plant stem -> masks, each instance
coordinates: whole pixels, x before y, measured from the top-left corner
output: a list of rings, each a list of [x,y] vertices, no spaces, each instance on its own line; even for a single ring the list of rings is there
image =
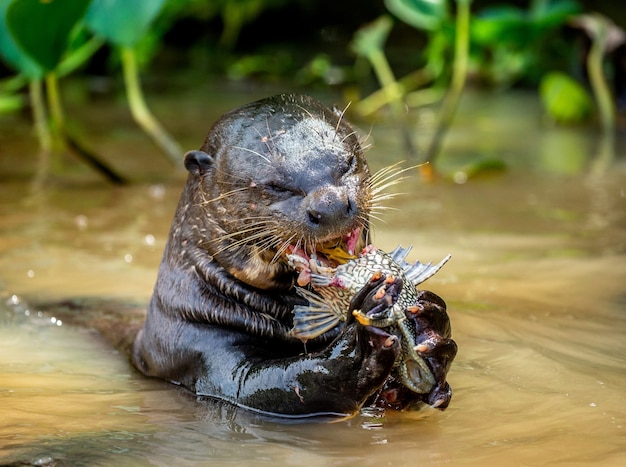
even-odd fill
[[[403,88],[396,80],[389,64],[382,50],[374,50],[369,54],[369,58],[377,78],[380,83],[382,88],[381,90],[385,95],[387,100],[390,104],[395,117],[397,118],[401,118],[404,112],[403,106],[401,100],[403,93]]]
[[[36,199],[41,194],[41,190],[48,176],[49,171],[50,155],[52,144],[52,139],[43,96],[42,83],[40,79],[33,79],[28,82],[29,88],[29,97],[32,110],[35,132],[36,132],[40,147],[37,166],[33,180],[31,189],[32,193],[32,200]]]
[[[60,95],[58,87],[58,81],[55,72],[48,72],[45,76],[46,88],[48,101],[48,105],[52,119],[54,129],[57,134],[62,134],[65,127],[65,121],[63,109],[61,104]]]
[[[358,113],[364,117],[373,113],[383,106],[389,103],[391,98],[398,94],[405,96],[407,92],[411,91],[425,85],[434,79],[434,76],[430,69],[424,68],[415,71],[394,82],[395,90],[385,87],[373,92],[368,96],[364,98],[358,103],[356,108]]]
[[[49,133],[51,137],[51,152],[49,164],[53,172],[62,170],[62,150],[66,147],[64,137],[65,123],[64,114],[61,102],[57,79],[54,72],[51,71],[46,73],[44,78],[48,105],[48,109],[50,113],[51,121],[46,120],[46,124],[49,129]]]
[[[604,18],[597,16],[596,21],[597,30],[591,39],[593,39],[590,51],[587,58],[587,68],[591,86],[598,106],[602,128],[605,134],[613,133],[615,125],[615,107],[611,93],[603,72],[602,63],[606,44],[607,28],[607,23]]]
[[[128,101],[133,118],[161,149],[165,154],[173,165],[178,169],[182,168],[182,150],[178,143],[167,133],[150,111],[146,105],[139,80],[135,51],[132,47],[123,46],[121,50],[122,65]]]
[[[432,140],[425,156],[425,162],[433,162],[439,153],[442,141],[444,136],[452,122],[465,84],[467,74],[469,42],[470,8],[471,0],[457,0],[456,29],[454,60],[450,88],[442,104],[439,121]]]
[[[615,156],[615,117],[616,111],[614,101],[603,70],[603,61],[609,24],[607,19],[600,15],[595,15],[596,30],[592,37],[592,44],[587,59],[587,69],[590,82],[598,108],[602,129],[602,133],[599,143],[597,154],[591,165],[590,174],[590,180],[595,180],[607,171]]]
[[[41,79],[34,79],[29,82],[29,94],[33,115],[34,127],[39,141],[40,149],[49,154],[52,145],[51,141],[52,141],[50,129],[47,119],[46,110],[43,96]]]
[[[85,63],[105,42],[102,38],[95,36],[87,42],[67,56],[56,68],[56,73],[58,77],[62,77],[71,73]]]
[[[126,181],[111,169],[106,163],[102,162],[98,156],[90,151],[73,136],[67,127],[59,93],[57,76],[55,72],[48,72],[45,77],[50,112],[52,117],[54,142],[55,148],[68,148],[73,150],[83,161],[102,174],[111,182],[117,184],[122,184]],[[61,151],[55,151],[55,156],[53,169],[60,165],[60,161],[56,153]]]
[[[381,49],[376,49],[369,53],[368,56],[378,80],[380,83],[385,96],[391,107],[393,115],[399,125],[406,153],[409,159],[416,159],[416,150],[411,137],[406,120],[406,113],[402,99],[404,92],[403,86],[397,82],[384,53]]]

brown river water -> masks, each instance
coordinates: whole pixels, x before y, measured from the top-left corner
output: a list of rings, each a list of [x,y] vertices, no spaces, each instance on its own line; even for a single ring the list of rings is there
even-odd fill
[[[113,188],[76,163],[42,188],[32,181],[37,164],[37,146],[26,115],[0,116],[0,464],[113,465],[373,465],[626,465],[626,140],[618,132],[613,152],[602,146],[595,133],[581,128],[554,128],[545,122],[534,95],[501,95],[468,94],[444,147],[443,165],[456,176],[425,183],[412,175],[397,188],[404,194],[389,203],[390,209],[374,226],[374,242],[383,249],[413,244],[412,259],[437,261],[450,252],[453,260],[423,285],[446,299],[459,351],[448,378],[455,393],[448,409],[397,413],[365,412],[353,418],[332,423],[292,423],[266,418],[213,401],[199,400],[172,385],[142,377],[112,345],[89,327],[68,323],[50,304],[72,298],[75,312],[112,320],[127,308],[139,313],[149,298],[183,178],[167,176],[167,163],[131,121],[123,102],[80,104],[80,94],[69,112],[102,153],[122,172],[133,175],[137,183]],[[210,123],[222,112],[268,93],[263,90],[221,92],[195,89],[152,101],[153,109],[188,150],[199,146]],[[368,157],[374,170],[402,158],[397,132],[385,121],[372,125]],[[464,180],[464,164],[477,156],[503,159],[509,169]],[[427,135],[431,116],[423,111],[415,127]]]

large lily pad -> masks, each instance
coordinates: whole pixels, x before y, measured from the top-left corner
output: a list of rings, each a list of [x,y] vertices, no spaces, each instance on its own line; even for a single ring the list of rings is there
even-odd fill
[[[20,73],[27,77],[32,79],[41,78],[43,74],[42,68],[26,53],[20,48],[9,31],[6,21],[6,11],[9,5],[14,0],[0,0],[0,55],[6,63]]]
[[[91,0],[48,0],[44,2],[40,0],[14,0],[7,7],[6,16],[7,27],[11,35],[21,50],[27,54],[46,71],[52,71],[57,67],[67,49],[70,35],[77,22],[83,17]]]
[[[86,16],[86,21],[91,30],[115,45],[133,47],[145,34],[149,26],[163,6],[165,0],[93,0]]]

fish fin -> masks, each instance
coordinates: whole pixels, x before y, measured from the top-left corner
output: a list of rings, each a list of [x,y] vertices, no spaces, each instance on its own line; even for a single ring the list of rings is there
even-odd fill
[[[310,275],[311,282],[313,286],[318,287],[326,287],[331,285],[333,277],[329,275],[314,273],[312,272]],[[307,289],[302,289],[305,290]]]
[[[405,263],[406,258],[411,250],[413,245],[409,245],[406,249],[401,246],[399,244],[394,250],[388,253],[396,263],[403,265],[407,263]]]
[[[406,263],[406,258],[411,250],[412,246],[405,248],[399,245],[394,250],[389,253],[393,260],[401,266],[407,278],[416,286],[436,274],[451,257],[451,255],[447,255],[442,261],[435,265],[430,262],[425,264],[418,261],[411,263]]]
[[[418,261],[414,263],[410,264],[403,261],[400,264],[404,271],[407,278],[416,286],[430,278],[440,270],[447,261],[452,257],[449,253],[446,257],[441,260],[438,264],[434,265],[431,262],[424,264]]]
[[[290,332],[292,336],[304,341],[315,338],[337,326],[341,321],[345,320],[345,313],[327,304],[321,297],[306,289],[300,288],[296,288],[298,294],[309,301],[309,306],[298,305],[294,306],[293,327]]]

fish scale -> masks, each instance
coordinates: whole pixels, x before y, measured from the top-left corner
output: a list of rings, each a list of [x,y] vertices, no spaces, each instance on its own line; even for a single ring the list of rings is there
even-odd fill
[[[311,269],[311,285],[313,290],[297,287],[298,293],[310,302],[308,306],[298,305],[294,308],[294,324],[291,334],[305,342],[318,336],[340,324],[347,319],[350,302],[356,293],[364,287],[376,272],[380,272],[388,276],[400,278],[404,285],[395,303],[381,312],[368,316],[357,309],[353,314],[361,324],[387,329],[400,339],[402,350],[401,355],[394,369],[402,384],[417,393],[429,393],[435,385],[435,379],[426,361],[416,349],[418,336],[418,331],[415,321],[407,318],[407,310],[417,304],[418,296],[416,286],[434,275],[449,260],[450,254],[436,265],[404,261],[412,247],[404,248],[399,246],[388,254],[370,245],[364,249],[358,257],[334,268],[323,266],[313,259],[309,261]],[[303,263],[304,259],[295,255],[290,255],[291,264]]]

